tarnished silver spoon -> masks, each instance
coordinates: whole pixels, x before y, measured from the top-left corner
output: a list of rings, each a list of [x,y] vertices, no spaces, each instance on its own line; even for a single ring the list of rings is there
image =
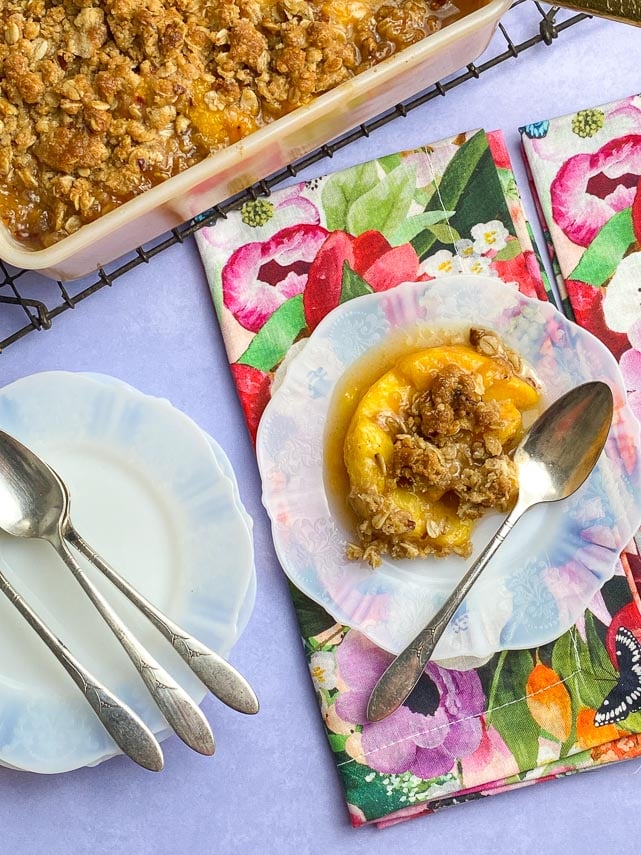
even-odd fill
[[[170,643],[209,691],[234,710],[247,714],[256,714],[259,710],[259,701],[248,681],[226,660],[178,625],[149,601],[88,544],[75,528],[71,520],[69,490],[58,473],[30,449],[8,434],[0,430],[0,491],[6,489],[2,482],[16,478],[16,465],[23,473],[22,480],[23,505],[33,487],[28,486],[35,478],[48,491],[53,508],[60,508],[59,517],[54,516],[53,524],[59,518],[59,536],[67,541],[96,566],[148,619]],[[24,527],[29,519],[20,521],[20,509],[14,512],[13,528]],[[10,531],[4,524],[5,515],[0,508],[0,528]],[[42,536],[31,533],[23,536]],[[11,534],[19,533],[12,529]]]
[[[150,729],[128,706],[117,697],[93,675],[74,657],[63,643],[27,603],[0,570],[0,589],[39,636],[74,681],[104,727],[125,754],[141,766],[152,771],[162,771],[164,762],[161,748]]]
[[[160,710],[171,727],[187,745],[202,754],[211,755],[215,749],[214,737],[206,718],[198,706],[161,665],[157,662],[125,624],[90,580],[74,558],[64,539],[66,529],[70,526],[68,493],[61,480],[51,468],[29,449],[13,437],[0,430],[0,528],[12,535],[25,538],[38,538],[50,542],[81,586],[128,655]]]
[[[426,626],[392,662],[374,687],[368,703],[367,716],[370,721],[381,721],[399,707],[415,687],[440,638],[454,614],[481,573],[521,516],[536,504],[562,500],[573,494],[584,482],[594,468],[606,441],[613,416],[613,397],[609,386],[599,380],[579,385],[556,400],[535,422],[515,451],[514,458],[518,473],[519,492],[516,504],[485,549],[464,575],[442,607]]]

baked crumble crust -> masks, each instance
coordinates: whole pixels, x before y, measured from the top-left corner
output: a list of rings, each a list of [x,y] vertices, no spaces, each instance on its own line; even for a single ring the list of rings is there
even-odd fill
[[[49,246],[122,203],[328,90],[403,47],[419,40],[461,12],[445,0],[405,0],[380,4],[379,0],[105,0],[4,0],[0,5],[0,216],[14,237],[35,248]]]
[[[376,478],[359,478],[357,488],[352,481],[347,501],[356,514],[358,542],[347,545],[346,556],[353,560],[365,560],[373,567],[380,565],[382,555],[388,554],[393,558],[413,558],[423,555],[471,554],[470,524],[451,535],[453,519],[468,523],[479,518],[489,509],[505,512],[512,506],[518,491],[517,469],[510,455],[521,434],[516,425],[506,426],[502,401],[487,396],[487,379],[480,371],[456,362],[455,358],[432,370],[428,388],[406,395],[399,387],[398,398],[402,402],[397,412],[391,413],[384,407],[372,421],[388,438],[392,448],[385,458],[381,453],[373,455],[379,474]],[[494,361],[492,384],[512,383],[514,377],[525,381],[537,399],[533,379],[527,375],[519,355],[507,347],[496,334],[488,330],[473,328],[469,334],[470,349]],[[408,493],[418,498],[418,502],[409,502],[404,498]],[[445,507],[447,515],[430,514]],[[351,461],[354,472],[361,471],[355,461]]]

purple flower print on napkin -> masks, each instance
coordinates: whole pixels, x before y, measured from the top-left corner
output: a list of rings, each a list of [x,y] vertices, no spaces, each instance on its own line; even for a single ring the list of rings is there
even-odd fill
[[[481,716],[485,706],[485,698],[478,675],[473,669],[465,672],[445,669],[434,663],[429,663],[417,686],[403,704],[389,717],[379,722],[368,722],[366,710],[369,697],[374,686],[392,660],[392,656],[374,645],[363,635],[352,629],[335,653],[341,677],[347,687],[336,699],[336,711],[340,718],[362,726],[361,751],[368,765],[377,771],[397,774],[408,772],[425,779],[445,774],[453,768],[458,758],[469,756],[479,747],[482,736]]]

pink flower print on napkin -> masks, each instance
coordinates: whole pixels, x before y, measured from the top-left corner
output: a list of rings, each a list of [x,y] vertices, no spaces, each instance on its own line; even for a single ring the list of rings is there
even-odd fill
[[[307,283],[309,268],[328,232],[321,226],[310,224],[300,224],[282,229],[265,241],[248,243],[241,246],[232,254],[222,270],[222,286],[224,303],[241,325],[252,332],[257,332],[280,305],[290,298],[303,292]]]
[[[483,727],[482,737],[479,746],[476,751],[461,760],[461,763],[466,789],[487,786],[488,782],[488,768],[492,768],[497,781],[518,773],[518,765],[513,755],[496,729]]]
[[[616,213],[632,205],[641,174],[641,135],[631,134],[609,141],[593,154],[581,153],[569,158],[560,168],[550,187],[552,214],[554,220],[571,241],[580,246],[587,247],[607,221]]]
[[[480,680],[474,669],[464,672],[442,668],[434,663],[429,663],[417,686],[403,704],[392,714],[380,722],[369,722],[366,715],[367,702],[374,686],[392,660],[392,656],[374,645],[362,634],[351,629],[335,653],[341,677],[348,688],[337,696],[336,709],[341,719],[362,726],[361,745],[363,758],[369,767],[377,771],[395,774],[409,772],[424,780],[451,772],[459,759],[474,753],[481,743],[482,731],[481,715],[486,703]]]

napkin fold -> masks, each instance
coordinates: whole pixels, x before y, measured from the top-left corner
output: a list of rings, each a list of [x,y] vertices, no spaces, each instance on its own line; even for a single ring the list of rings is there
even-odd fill
[[[495,276],[542,300],[550,298],[550,286],[540,266],[502,134],[475,130],[416,150],[396,153],[252,200],[213,227],[202,229],[197,238],[241,403],[253,438],[278,373],[314,325],[338,303],[409,280],[437,278],[459,272]],[[574,627],[554,642],[532,650],[501,651],[477,669],[457,670],[430,663],[416,689],[398,710],[380,723],[366,721],[368,695],[392,657],[355,629],[339,625],[321,607],[290,585],[305,651],[327,735],[343,785],[353,826],[374,822],[381,827],[447,806],[641,754],[641,713],[634,711],[622,722],[595,727],[595,715],[609,693],[624,694],[632,678],[613,642],[620,625],[641,635],[636,579],[641,578],[641,562],[632,550]],[[533,590],[531,607],[545,612],[546,604]]]

